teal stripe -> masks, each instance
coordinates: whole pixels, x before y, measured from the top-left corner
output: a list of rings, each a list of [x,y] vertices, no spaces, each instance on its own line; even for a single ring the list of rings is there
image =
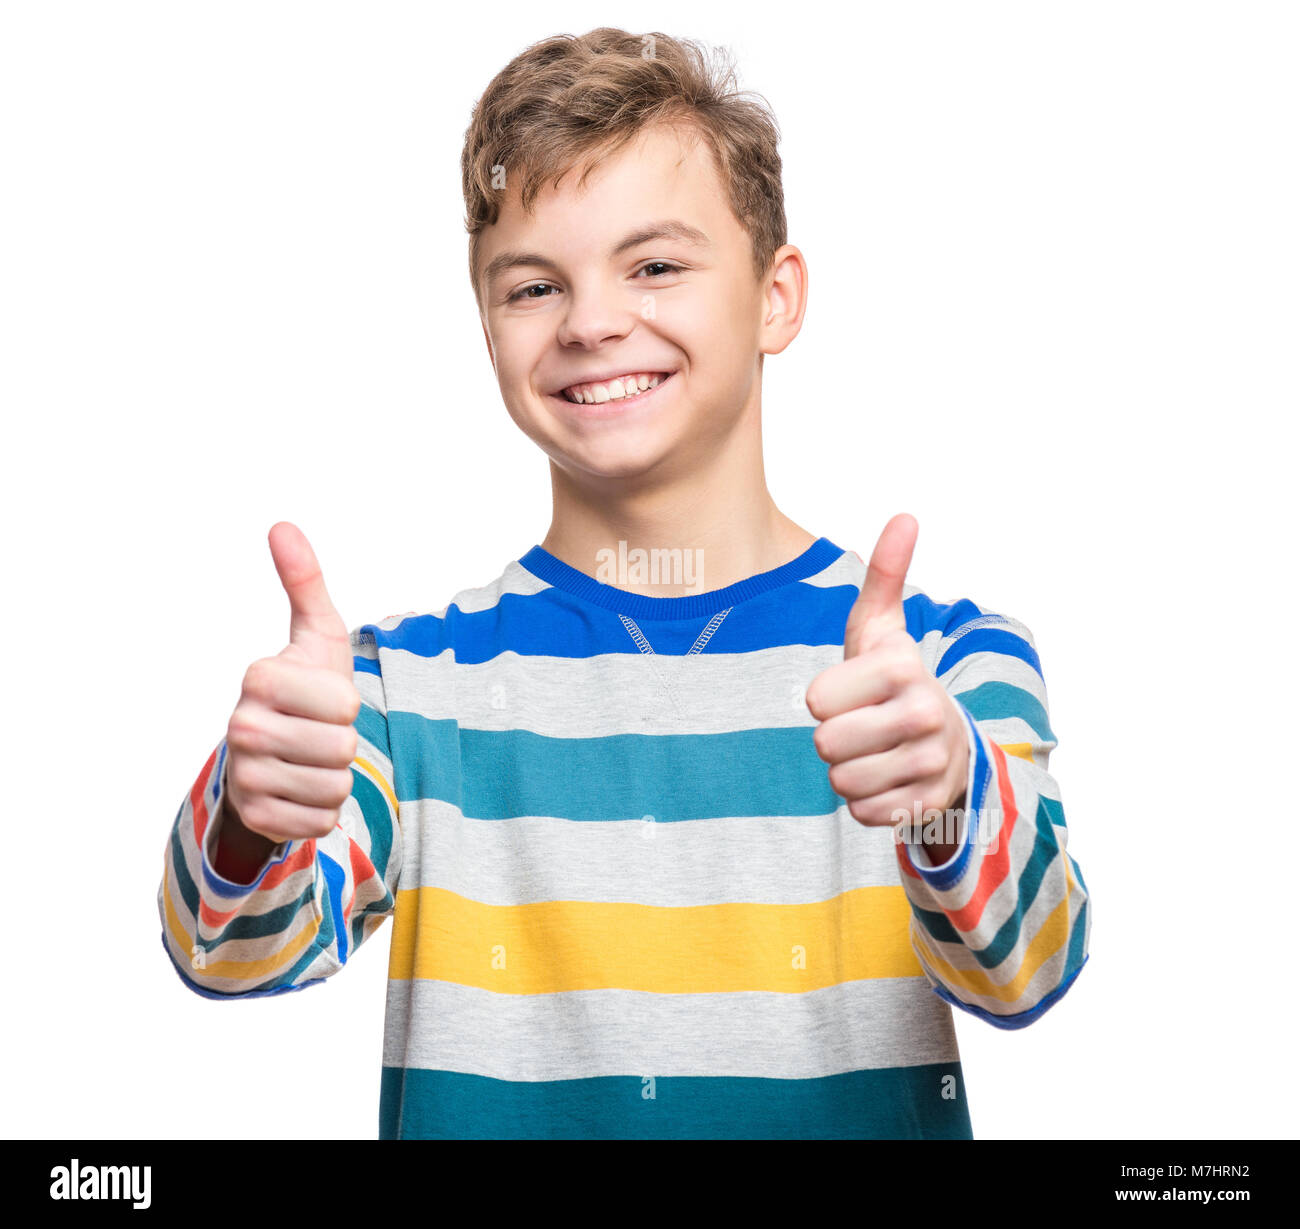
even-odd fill
[[[353,794],[360,806],[370,837],[371,847],[368,857],[380,878],[386,880],[394,832],[394,822],[387,799],[368,777],[354,769]],[[354,951],[364,941],[362,929],[368,916],[378,913],[387,914],[393,908],[394,898],[385,885],[384,894],[359,910],[354,908],[350,923],[351,946]],[[354,894],[361,884],[353,884]]]
[[[381,878],[385,878],[392,845],[394,822],[387,799],[376,784],[360,770],[353,768],[352,796],[356,799],[369,834],[370,848],[368,856],[369,860]]]
[[[989,969],[999,966],[1013,951],[1020,938],[1023,917],[1032,905],[1040,889],[1047,871],[1061,850],[1044,800],[1040,797],[1036,820],[1036,835],[1032,852],[1018,879],[1016,906],[995,934],[989,944],[982,949],[970,949],[982,968]],[[928,933],[936,939],[959,944],[965,942],[944,912],[924,910],[914,904],[913,910]]]
[[[388,716],[398,801],[436,799],[459,807],[466,818],[500,819],[533,814],[586,821],[639,819],[651,814],[660,822],[734,816],[831,814],[843,801],[830,788],[827,766],[816,753],[812,726],[756,729],[716,734],[625,734],[586,738],[549,737],[523,730],[489,731],[461,728],[454,719],[431,719],[398,710]]]
[[[384,1067],[381,1080],[380,1139],[973,1139],[960,1063],[949,1063],[857,1071],[822,1078],[782,1079],[751,1077],[655,1077],[652,1092],[649,1076],[611,1076],[551,1081],[509,1081],[443,1070]]]
[[[1081,907],[1072,931],[1067,956],[1067,964],[1062,978],[1068,978],[1077,968],[1081,967],[1084,959],[1083,951],[1088,903],[1086,899]]]
[[[1047,809],[1050,818],[1053,823],[1062,828],[1066,827],[1066,823],[1062,805],[1059,801],[1040,795],[1040,804]]]
[[[365,738],[371,745],[380,750],[391,760],[387,721],[383,714],[363,703],[353,724],[359,736]]]
[[[317,935],[295,963],[286,970],[254,987],[254,991],[263,991],[279,987],[293,985],[319,955],[323,947],[330,946],[323,937],[328,929],[331,943],[333,936],[333,926],[328,922],[330,910],[326,909],[322,911],[322,923]],[[301,984],[308,985],[324,978],[317,978]]]
[[[988,681],[970,690],[954,695],[978,721],[1012,718],[1021,718],[1043,742],[1057,742],[1056,737],[1050,727],[1045,709],[1034,696],[1020,687],[1001,681]]]
[[[183,820],[179,814],[172,827],[170,841],[172,860],[173,880],[176,889],[190,914],[197,919],[199,911],[199,895],[197,887],[189,873],[185,859],[180,830],[181,823],[193,824],[193,816],[187,816]]]
[[[243,915],[232,918],[205,946],[210,953],[219,945],[230,940],[261,939],[286,931],[300,911],[306,901],[314,892],[314,886],[309,880],[297,897],[291,902],[259,915]]]
[[[300,909],[305,898],[314,890],[310,882],[294,901],[260,915],[240,915],[233,918],[212,938],[203,943],[205,951],[212,952],[220,944],[230,939],[262,938],[285,929]],[[171,835],[171,845],[175,884],[181,898],[192,916],[199,916],[199,893],[186,865],[180,833],[180,822],[192,823],[192,817],[174,823]]]

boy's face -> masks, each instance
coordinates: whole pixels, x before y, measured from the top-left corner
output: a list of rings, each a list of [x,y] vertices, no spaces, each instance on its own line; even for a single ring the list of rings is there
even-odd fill
[[[760,389],[759,353],[782,349],[793,332],[774,345],[765,322],[772,308],[753,271],[750,237],[733,215],[705,142],[660,127],[646,130],[615,154],[602,157],[579,192],[574,172],[540,192],[531,215],[524,215],[515,189],[504,199],[498,221],[483,231],[479,257],[485,333],[504,403],[517,425],[575,479],[679,475],[718,447],[744,418],[757,429]],[[630,400],[575,405],[562,391],[576,383],[639,373],[669,373],[660,386]],[[669,222],[690,231],[628,241]]]

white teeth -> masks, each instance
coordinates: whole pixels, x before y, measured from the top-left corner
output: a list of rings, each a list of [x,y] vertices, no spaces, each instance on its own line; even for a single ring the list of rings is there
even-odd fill
[[[664,377],[654,374],[641,373],[613,379],[602,384],[590,384],[579,386],[573,386],[564,390],[563,395],[574,403],[597,404],[633,396],[642,391],[658,386]]]

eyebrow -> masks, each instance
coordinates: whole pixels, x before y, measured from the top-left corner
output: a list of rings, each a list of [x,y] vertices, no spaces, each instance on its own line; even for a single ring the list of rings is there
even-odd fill
[[[686,222],[676,219],[669,219],[648,224],[628,234],[610,249],[608,258],[613,259],[633,248],[657,240],[675,240],[700,248],[711,248],[713,244],[704,232]],[[524,266],[539,267],[556,273],[559,267],[548,257],[539,253],[514,250],[507,250],[495,256],[484,269],[483,278],[485,286],[490,286],[497,277],[508,270]]]

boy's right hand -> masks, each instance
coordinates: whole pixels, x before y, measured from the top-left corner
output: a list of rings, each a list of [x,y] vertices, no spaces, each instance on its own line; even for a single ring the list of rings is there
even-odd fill
[[[278,522],[269,532],[268,543],[291,608],[290,642],[277,656],[256,660],[245,673],[239,702],[228,723],[228,801],[243,826],[277,844],[288,839],[322,837],[333,829],[352,788],[351,768],[358,742],[354,722],[362,704],[353,680],[353,656],[347,627],[330,600],[314,553],[304,534],[289,522]]]

